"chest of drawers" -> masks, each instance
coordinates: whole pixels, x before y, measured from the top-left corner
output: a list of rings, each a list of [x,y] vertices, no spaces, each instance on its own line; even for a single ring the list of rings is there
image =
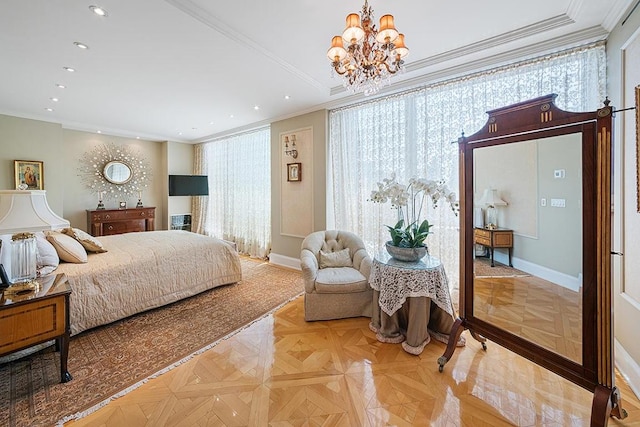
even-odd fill
[[[155,207],[144,207],[140,208],[101,210],[87,210],[87,228],[90,234],[94,236],[101,236],[128,233],[131,232],[154,231]]]

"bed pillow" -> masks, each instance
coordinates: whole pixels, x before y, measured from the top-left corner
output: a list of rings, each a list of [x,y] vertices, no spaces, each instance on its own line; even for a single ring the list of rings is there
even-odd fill
[[[339,251],[333,252],[328,252],[320,251],[320,268],[339,267],[352,267],[352,261],[350,255],[349,249],[346,248]]]
[[[107,252],[103,245],[99,240],[87,233],[79,229],[69,227],[61,230],[62,233],[67,235],[73,238],[79,242],[83,246],[85,250],[91,252],[102,253]]]
[[[60,259],[67,262],[76,263],[86,263],[88,259],[86,250],[84,248],[77,240],[63,233],[52,231],[50,231],[45,233],[47,239],[54,247]]]
[[[36,257],[36,261],[37,275],[40,277],[51,273],[59,266],[59,258],[55,248],[46,238],[43,232],[35,233],[37,250]]]

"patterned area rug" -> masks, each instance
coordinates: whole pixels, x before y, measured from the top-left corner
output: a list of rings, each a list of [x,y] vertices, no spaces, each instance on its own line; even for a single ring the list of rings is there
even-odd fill
[[[50,347],[19,360],[0,365],[0,426],[50,426],[61,420],[66,420],[81,412],[105,403],[113,396],[139,385],[151,376],[179,363],[188,357],[217,341],[226,337],[302,293],[304,288],[301,276],[298,272],[278,268],[263,262],[242,258],[243,279],[240,283],[217,288],[164,307],[148,311],[114,323],[85,332],[71,338],[68,365],[73,380],[65,384],[59,383],[59,355]]]
[[[480,257],[476,257],[474,261],[474,273],[475,277],[485,277],[489,278],[498,277],[526,277],[531,275],[522,271],[494,261],[495,266],[491,268],[491,262],[489,258]]]

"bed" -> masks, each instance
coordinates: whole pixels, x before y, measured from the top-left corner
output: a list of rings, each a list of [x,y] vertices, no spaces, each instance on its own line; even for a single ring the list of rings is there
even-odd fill
[[[86,264],[61,263],[55,272],[66,274],[72,287],[70,316],[71,334],[77,334],[88,329],[115,321],[146,310],[162,306],[222,285],[239,282],[242,276],[239,256],[231,245],[215,238],[180,230],[141,232],[99,237],[100,241],[108,251],[103,253],[88,253]]]

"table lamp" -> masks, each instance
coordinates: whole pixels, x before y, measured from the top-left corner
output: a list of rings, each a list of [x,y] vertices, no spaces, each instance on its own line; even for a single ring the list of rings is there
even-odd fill
[[[496,189],[490,188],[489,189],[485,189],[480,203],[486,205],[486,222],[485,227],[488,229],[494,229],[498,228],[497,219],[497,206],[507,206],[507,203],[498,196]]]
[[[45,190],[1,190],[0,195],[0,276],[1,282],[0,287],[6,293],[12,293],[11,288],[28,290],[31,286],[15,286],[19,284],[30,283],[35,278],[36,268],[36,245],[34,233],[39,231],[69,227],[70,223],[53,212],[47,202]]]

